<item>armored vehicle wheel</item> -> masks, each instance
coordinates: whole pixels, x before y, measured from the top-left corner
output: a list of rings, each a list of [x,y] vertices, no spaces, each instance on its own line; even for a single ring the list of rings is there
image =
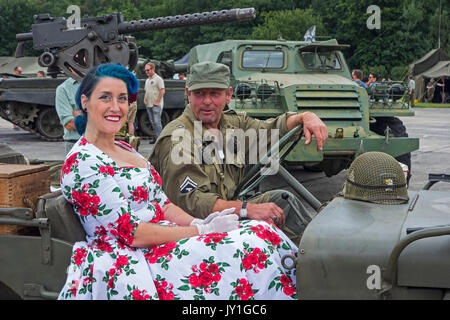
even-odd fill
[[[50,107],[51,108],[45,108],[40,111],[38,117],[36,124],[36,127],[38,131],[45,139],[50,140],[61,140],[64,133],[63,128],[60,122],[59,118],[55,109]]]
[[[141,135],[149,137],[153,137],[153,135],[154,135],[152,126],[148,117],[147,111],[144,109],[138,113],[137,118],[138,127],[141,133]],[[170,123],[170,118],[167,112],[163,110],[161,118],[162,126],[163,128],[169,121]]]
[[[177,118],[183,113],[184,109],[177,109],[171,113],[170,117],[170,121],[171,121]]]
[[[1,108],[3,109],[2,114],[6,115],[6,118],[12,122],[21,125],[29,125],[30,122],[33,122],[37,115],[38,111],[38,107],[34,104],[21,103],[13,101],[7,103],[5,107]]]
[[[370,130],[380,135],[385,135],[385,131],[388,126],[395,137],[408,137],[408,133],[406,132],[406,128],[403,123],[399,118],[395,117],[377,117],[375,123],[370,123]],[[411,177],[411,152],[403,155],[396,157],[396,160],[408,166],[409,170],[407,178],[408,184]]]

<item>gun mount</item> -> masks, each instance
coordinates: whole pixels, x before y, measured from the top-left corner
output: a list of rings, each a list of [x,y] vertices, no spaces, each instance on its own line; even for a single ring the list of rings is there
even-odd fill
[[[136,119],[138,135],[145,138],[153,136],[153,129],[149,121],[143,101],[144,91],[143,87],[145,74],[138,69],[143,67],[143,59],[138,57],[138,49],[130,33],[245,20],[253,19],[255,15],[254,8],[224,10],[130,21],[125,21],[120,13],[115,13],[93,18],[82,18],[76,28],[63,17],[54,18],[49,14],[39,14],[34,16],[35,21],[30,32],[15,35],[18,42],[16,57],[23,57],[25,41],[33,41],[33,48],[41,53],[37,60],[40,66],[47,68],[47,74],[52,78],[22,78],[0,79],[0,117],[48,141],[62,141],[63,129],[54,106],[56,89],[65,79],[60,74],[79,80],[90,68],[104,62],[119,63],[136,72],[141,82],[138,98],[138,110]],[[184,80],[172,80],[173,72],[186,72],[169,61],[155,63],[157,72],[165,79],[166,93],[165,97],[166,105],[163,112],[163,125],[178,116],[184,108]]]
[[[126,35],[132,33],[200,25],[255,19],[255,8],[235,9],[198,13],[129,21],[124,21],[121,13],[108,14],[98,17],[82,18],[78,28],[68,27],[67,20],[63,17],[54,18],[49,14],[39,14],[34,16],[35,22],[32,26],[32,32],[16,34],[18,43],[16,50],[16,57],[22,57],[24,52],[24,45],[26,41],[33,40],[33,49],[44,52],[38,58],[39,65],[48,68],[48,75],[55,77],[60,72],[79,80],[92,67],[102,63],[109,62],[118,63],[127,67],[132,71],[138,62],[138,49],[134,37]]]

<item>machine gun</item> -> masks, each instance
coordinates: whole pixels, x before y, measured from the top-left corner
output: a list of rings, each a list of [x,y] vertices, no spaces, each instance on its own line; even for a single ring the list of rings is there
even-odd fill
[[[18,45],[16,49],[16,57],[22,57],[24,53],[24,45],[26,41],[33,40],[33,50],[44,51],[38,58],[39,65],[48,68],[48,75],[54,77],[61,72],[78,80],[92,67],[105,62],[118,63],[133,70],[138,62],[138,49],[134,37],[126,35],[131,33],[199,25],[255,19],[255,14],[254,8],[244,8],[171,16],[129,21],[124,21],[121,13],[107,14],[103,16],[90,18],[81,18],[79,28],[69,28],[67,21],[64,17],[53,18],[49,13],[34,15],[35,22],[30,33],[15,34]]]

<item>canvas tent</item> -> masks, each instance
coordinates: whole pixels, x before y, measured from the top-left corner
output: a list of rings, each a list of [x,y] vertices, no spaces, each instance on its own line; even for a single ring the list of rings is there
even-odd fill
[[[188,62],[189,57],[189,53],[186,54],[181,58],[173,63],[176,65],[183,64],[187,64]]]
[[[409,74],[414,76],[415,84],[416,82],[415,98],[422,102],[426,96],[426,86],[431,79],[443,79],[445,86],[444,88],[447,98],[450,98],[450,94],[449,90],[450,84],[450,57],[441,49],[433,49],[420,59],[409,66]],[[436,97],[439,103],[441,101],[440,97]],[[441,88],[436,92],[440,92]]]

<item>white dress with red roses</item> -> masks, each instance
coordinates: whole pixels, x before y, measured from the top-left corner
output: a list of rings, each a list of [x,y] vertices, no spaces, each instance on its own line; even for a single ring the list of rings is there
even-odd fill
[[[240,222],[240,228],[227,233],[207,234],[149,248],[134,248],[130,246],[137,226],[141,221],[171,226],[176,224],[164,220],[161,208],[169,202],[161,187],[159,175],[148,162],[149,168],[118,167],[112,159],[82,137],[69,153],[61,172],[61,188],[66,199],[71,202],[87,234],[86,241],[78,242],[74,245],[66,282],[59,295],[59,299],[240,299],[297,299],[295,269],[290,271],[282,267],[280,260],[286,254],[295,254],[298,248],[275,226],[262,221],[247,220]],[[131,152],[137,152],[127,144],[115,142]]]

